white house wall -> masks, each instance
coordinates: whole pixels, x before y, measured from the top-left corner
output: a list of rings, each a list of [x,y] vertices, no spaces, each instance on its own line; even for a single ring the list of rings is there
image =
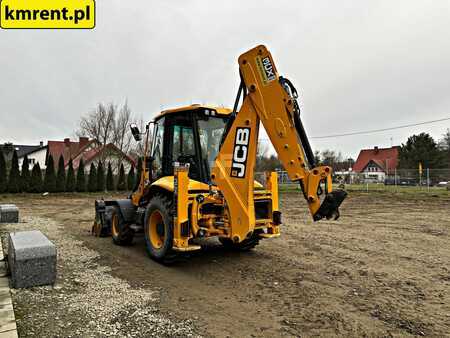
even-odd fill
[[[48,149],[44,148],[27,155],[29,160],[29,161],[33,162],[29,165],[30,170],[33,168],[34,164],[39,163],[42,170],[46,168],[45,162],[46,164],[46,156],[47,150]],[[22,157],[18,159],[20,169],[22,168],[23,158],[24,157]]]

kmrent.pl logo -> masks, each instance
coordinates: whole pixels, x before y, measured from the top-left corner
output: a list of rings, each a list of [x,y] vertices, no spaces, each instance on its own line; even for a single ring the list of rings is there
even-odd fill
[[[95,0],[0,0],[0,27],[4,29],[28,29],[32,28],[39,29],[91,29],[95,27]]]

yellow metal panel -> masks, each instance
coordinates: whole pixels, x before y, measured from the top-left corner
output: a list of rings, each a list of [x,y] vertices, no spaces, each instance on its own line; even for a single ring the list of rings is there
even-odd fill
[[[278,176],[276,172],[270,172],[268,173],[267,174],[267,189],[271,191],[272,205],[272,211],[279,211],[279,205],[278,184]]]
[[[173,192],[174,190],[174,176],[165,176],[152,183],[151,186],[157,186],[169,191]],[[208,190],[209,186],[206,184],[195,180],[189,179],[188,188],[188,190]]]
[[[174,178],[173,176],[165,176],[152,183],[151,186],[157,186],[169,191],[173,192],[174,190],[173,186]],[[188,189],[189,191],[196,190],[209,190],[209,188],[208,184],[191,179],[189,179]],[[262,188],[263,186],[262,184],[256,181],[254,181],[254,187],[257,188]],[[215,186],[213,186],[213,189],[218,188]]]
[[[183,236],[181,232],[181,225],[188,221],[188,187],[189,183],[188,172],[188,167],[182,166],[176,166],[174,169],[174,187],[176,206],[176,214],[174,218],[174,246],[177,248],[182,248],[186,249],[188,246],[188,240],[189,236]]]
[[[230,129],[213,166],[211,178],[225,197],[230,217],[231,232],[231,236],[234,241],[239,242],[245,239],[249,232],[253,231],[255,226],[254,202],[253,198],[254,186],[248,182],[254,182],[254,169],[256,158],[256,153],[259,119],[248,97],[245,100]],[[236,165],[236,160],[240,161]]]
[[[188,187],[189,185],[188,170],[182,167],[175,169],[175,173],[177,180],[177,214],[176,216],[178,225],[188,220]]]
[[[201,108],[215,110],[218,114],[225,115],[229,115],[232,111],[231,109],[223,107],[208,106],[206,105],[192,104],[194,105],[185,106],[166,110],[162,111],[156,118],[163,115],[180,112],[187,111],[192,111],[192,110]]]

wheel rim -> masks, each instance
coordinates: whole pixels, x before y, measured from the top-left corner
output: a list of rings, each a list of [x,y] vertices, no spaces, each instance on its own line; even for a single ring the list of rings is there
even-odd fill
[[[162,215],[157,209],[151,215],[149,221],[148,228],[148,236],[151,244],[154,248],[159,249],[163,247],[165,236],[165,226]]]
[[[114,214],[112,218],[112,228],[111,226],[112,235],[113,237],[117,237],[119,232],[118,229],[118,215],[116,214]]]

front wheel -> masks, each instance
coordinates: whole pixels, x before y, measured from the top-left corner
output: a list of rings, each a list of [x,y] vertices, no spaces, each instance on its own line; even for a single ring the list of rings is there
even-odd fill
[[[169,262],[176,256],[172,250],[173,244],[173,233],[172,200],[162,195],[157,195],[151,199],[149,204],[148,204],[145,216],[145,239],[147,251],[150,257],[161,262]]]

